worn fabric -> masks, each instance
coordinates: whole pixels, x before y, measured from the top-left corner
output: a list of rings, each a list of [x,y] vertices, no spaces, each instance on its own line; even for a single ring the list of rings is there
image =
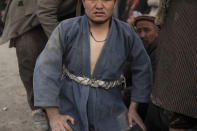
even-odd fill
[[[27,96],[27,100],[29,105],[32,110],[34,110],[37,108],[35,107],[34,106],[33,87],[33,73],[37,57],[45,46],[47,42],[47,38],[44,32],[40,26],[37,27],[27,32],[23,35],[14,39],[11,40],[11,43],[16,46],[16,51],[18,62],[19,71],[20,77],[23,83],[26,90]]]
[[[5,24],[3,34],[1,39],[0,44],[3,44],[11,39],[19,36],[37,26],[39,23],[38,18],[37,20],[35,12],[36,8],[36,0],[8,0],[8,3],[6,7],[5,14],[3,21]]]
[[[153,84],[155,80],[155,75],[156,69],[157,65],[156,67],[158,61],[157,58],[157,53],[158,39],[157,38],[152,42],[154,43],[149,44],[146,48],[145,46],[148,55],[149,55],[151,62],[153,74]]]
[[[131,80],[132,72],[130,72],[130,68],[131,64],[130,62],[126,62],[125,67],[124,65],[123,72],[125,73],[123,73],[126,79],[126,84],[127,88],[123,90],[123,94],[124,98],[123,96],[124,101],[127,106],[128,108],[130,104],[130,100],[128,99],[131,95],[130,93],[130,89],[132,89],[132,84],[130,80]],[[156,51],[158,43],[158,39],[156,39],[153,41],[154,42],[150,44],[146,47],[145,47],[147,54],[148,54],[151,61],[153,76],[153,84],[154,82],[156,69],[157,61],[158,61],[156,55],[157,55]],[[148,105],[145,103],[140,103],[138,108],[138,112],[141,117],[141,118],[145,119],[147,113],[146,113],[148,109]]]
[[[8,0],[8,3],[6,7],[5,14],[3,21],[5,24],[5,26],[0,44],[3,44],[11,39],[19,36],[30,30],[35,27],[41,24],[47,36],[49,36],[53,30],[59,23],[59,21],[69,18],[74,17],[77,9],[76,10],[77,2],[78,0]],[[83,5],[79,4],[81,5],[78,5],[78,8]]]
[[[16,51],[18,60],[19,71],[21,79],[24,85],[27,92],[27,97],[29,105],[32,110],[37,109],[34,107],[33,98],[33,73],[36,60],[38,56],[46,44],[48,38],[46,37],[45,33],[47,34],[51,33],[55,26],[51,27],[50,28],[50,32],[44,32],[44,31],[40,25],[40,22],[36,13],[37,11],[37,0],[8,0],[8,3],[5,11],[5,15],[4,19],[5,27],[3,31],[3,34],[0,40],[0,44],[2,44],[8,41],[9,40],[11,40],[10,45],[10,47],[16,47]],[[54,18],[58,19],[60,17],[63,19],[68,17],[70,12],[67,12],[67,17],[66,17],[64,12],[67,8],[67,6],[69,6],[69,10],[73,6],[66,4],[68,0],[62,0],[61,4],[55,5],[58,6],[54,8],[58,9],[58,11],[49,15],[54,17],[45,17],[45,21],[49,21]],[[48,9],[45,11],[50,13],[50,9],[53,9],[45,3],[45,7]],[[55,21],[54,24],[58,24],[58,21]],[[48,0],[46,1],[50,3],[50,1]],[[72,11],[76,9],[75,7]],[[56,2],[56,0],[52,1]]]
[[[95,130],[96,131],[125,131],[129,129],[127,117],[127,109],[123,102],[121,94],[122,86],[118,86],[108,90],[100,88],[90,88],[92,87],[82,85],[68,78],[61,80],[62,70],[62,65],[65,65],[71,73],[77,76],[83,76],[98,80],[112,81],[120,78],[123,66],[126,60],[132,61],[132,67],[131,65],[133,86],[131,98],[133,101],[142,102],[149,102],[149,95],[151,91],[151,66],[150,61],[143,46],[143,45],[133,29],[129,25],[114,18],[112,18],[110,29],[106,42],[102,50],[94,71],[92,75],[90,73],[90,59],[89,26],[87,16],[81,16],[83,17],[78,17],[64,21],[56,28],[49,40],[46,47],[38,58],[34,74],[34,84],[35,106],[46,107],[54,106],[59,108],[60,114],[71,115],[75,120],[75,125],[72,126],[75,131],[88,131],[88,125],[93,125]]]
[[[45,31],[46,35],[49,37],[51,33],[54,29],[59,23],[61,21],[65,19],[74,17],[76,16],[76,12],[77,4],[78,6],[78,8],[82,6],[82,4],[80,4],[78,5],[78,3],[81,3],[81,0],[38,0],[37,5],[38,6],[37,13],[38,18],[42,26]]]
[[[166,15],[165,21],[160,34],[158,46],[158,57],[159,61],[158,61],[154,87],[152,93],[152,99],[153,103],[167,110],[178,113],[197,118],[197,57],[197,36],[196,38],[197,31],[197,27],[196,23],[197,19],[197,0],[174,0],[171,1],[168,9],[168,13]]]

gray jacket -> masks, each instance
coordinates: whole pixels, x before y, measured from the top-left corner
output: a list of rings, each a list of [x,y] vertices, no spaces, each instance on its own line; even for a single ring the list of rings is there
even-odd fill
[[[2,37],[0,40],[0,44],[2,44],[8,41],[13,38],[15,38],[19,36],[37,26],[41,24],[47,36],[51,36],[50,35],[53,30],[58,24],[58,18],[67,18],[75,16],[75,12],[77,6],[80,2],[80,7],[81,5],[81,1],[77,4],[77,1],[80,1],[78,0],[9,0],[6,8],[5,15],[3,19],[5,25]]]
[[[54,29],[59,23],[60,20],[65,19],[70,17],[74,17],[76,14],[75,10],[76,11],[79,12],[80,10],[81,4],[81,0],[37,0],[38,2],[38,6],[37,15],[40,22],[47,36],[49,37],[51,33]],[[56,14],[58,15],[53,15]],[[76,9],[77,7],[77,11]]]

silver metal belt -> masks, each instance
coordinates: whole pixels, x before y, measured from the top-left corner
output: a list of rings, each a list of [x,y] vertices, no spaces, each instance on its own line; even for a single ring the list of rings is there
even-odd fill
[[[125,78],[122,74],[119,80],[111,81],[107,81],[99,80],[91,79],[87,77],[85,77],[75,76],[73,73],[72,75],[64,65],[63,67],[63,72],[62,79],[66,78],[64,77],[67,76],[71,79],[83,85],[92,87],[96,88],[101,87],[99,88],[109,89],[117,86],[123,84],[125,85],[126,83]]]

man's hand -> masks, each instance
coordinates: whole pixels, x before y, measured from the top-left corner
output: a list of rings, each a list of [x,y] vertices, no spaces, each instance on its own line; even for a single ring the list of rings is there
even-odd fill
[[[134,125],[133,121],[134,122],[143,130],[141,131],[146,131],[146,128],[142,120],[138,114],[137,111],[138,103],[134,102],[131,102],[129,109],[128,115],[129,125],[131,129]]]
[[[63,115],[59,114],[59,112],[57,108],[45,108],[47,112],[47,114],[49,118],[50,126],[52,130],[53,131],[73,131],[72,129],[67,122],[70,121],[74,126],[74,119],[71,117],[67,115]]]

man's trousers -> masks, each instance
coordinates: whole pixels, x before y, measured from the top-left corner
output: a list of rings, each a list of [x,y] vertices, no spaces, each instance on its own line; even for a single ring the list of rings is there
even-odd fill
[[[38,26],[34,28],[20,36],[16,38],[11,40],[11,47],[13,44],[16,48],[16,51],[18,62],[19,71],[20,77],[26,90],[28,103],[31,109],[35,111],[36,107],[34,107],[33,88],[33,74],[36,61],[37,58],[45,46],[47,42],[47,38],[48,39],[43,30],[41,26]]]

